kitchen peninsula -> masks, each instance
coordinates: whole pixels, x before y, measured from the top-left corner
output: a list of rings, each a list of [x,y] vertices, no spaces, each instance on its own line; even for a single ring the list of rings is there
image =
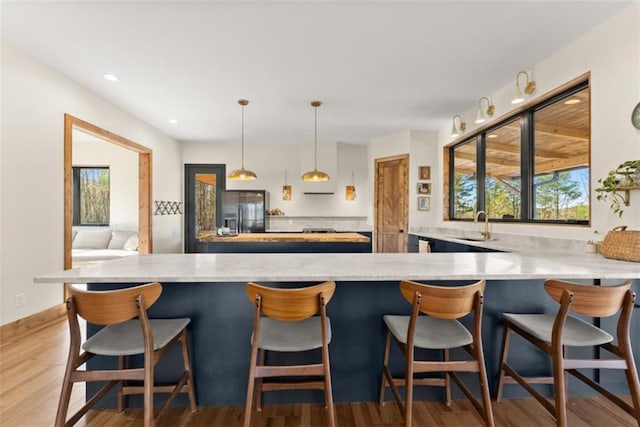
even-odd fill
[[[290,233],[268,233],[242,233],[235,235],[217,235],[213,234],[200,236],[198,240],[198,245],[200,252],[209,253],[367,253],[371,252],[371,238],[365,235],[353,232]]]
[[[330,351],[335,402],[377,401],[384,346],[383,314],[408,314],[411,308],[400,294],[398,280],[409,279],[444,285],[464,284],[479,279],[487,279],[483,321],[483,341],[490,384],[494,392],[502,331],[502,312],[531,313],[555,313],[557,305],[543,290],[543,280],[551,277],[584,283],[606,285],[633,278],[636,292],[640,291],[640,264],[606,259],[596,254],[549,253],[544,254],[518,253],[343,254],[160,254],[144,255],[36,277],[35,282],[44,284],[87,283],[90,289],[108,289],[155,281],[163,283],[163,294],[150,311],[150,317],[191,317],[190,330],[198,404],[204,406],[244,405],[249,364],[253,309],[245,291],[245,282],[254,281],[272,286],[291,287],[331,280],[337,281],[336,293],[327,308],[333,332]],[[522,346],[513,349],[510,356],[514,366],[545,366],[544,358],[530,347]],[[290,394],[271,393],[265,396],[265,402],[323,400],[321,393],[314,391],[297,391]],[[640,351],[640,309],[635,308],[630,332],[637,364]],[[603,370],[599,377],[614,391],[628,394],[624,380]],[[432,388],[418,388],[415,395],[419,399],[441,399],[440,391]],[[520,387],[512,386],[506,389],[507,397],[518,397],[527,395]],[[602,328],[614,333],[616,316],[602,320]],[[584,393],[580,384],[570,383],[571,390]],[[115,407],[115,397],[111,395],[104,405]],[[268,362],[278,361],[278,354],[269,354]],[[96,327],[89,325],[88,336],[96,332]],[[544,367],[534,374],[546,374]],[[162,374],[168,375],[169,363]],[[577,348],[576,357],[584,356]]]

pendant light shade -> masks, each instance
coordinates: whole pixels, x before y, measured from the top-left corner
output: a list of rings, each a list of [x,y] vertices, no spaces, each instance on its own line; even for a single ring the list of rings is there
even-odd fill
[[[319,101],[312,101],[310,106],[314,107],[315,122],[314,129],[314,170],[306,172],[302,175],[302,180],[308,182],[322,182],[327,181],[330,179],[329,175],[325,172],[321,171],[317,169],[317,109],[322,103]]]
[[[258,176],[252,171],[244,168],[244,107],[248,105],[249,101],[245,99],[238,100],[238,104],[241,105],[242,113],[242,120],[241,143],[241,168],[233,170],[227,177],[233,180],[244,180],[242,181],[255,180]]]

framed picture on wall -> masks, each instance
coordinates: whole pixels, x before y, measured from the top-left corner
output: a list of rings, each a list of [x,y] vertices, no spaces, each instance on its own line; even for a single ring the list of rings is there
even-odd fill
[[[431,184],[429,183],[417,183],[417,193],[420,194],[427,194],[427,195],[431,194]]]
[[[430,166],[420,166],[419,169],[419,179],[422,180],[430,180]]]
[[[421,211],[429,211],[430,209],[430,197],[418,197],[418,210]]]

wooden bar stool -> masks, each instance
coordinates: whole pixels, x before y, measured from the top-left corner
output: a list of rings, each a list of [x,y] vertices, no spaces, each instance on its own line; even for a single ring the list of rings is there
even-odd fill
[[[497,394],[497,402],[501,401],[504,384],[519,383],[530,393],[555,417],[558,426],[567,426],[567,413],[566,406],[567,394],[566,373],[570,373],[609,399],[634,417],[640,427],[640,386],[630,343],[629,328],[635,297],[630,280],[618,286],[603,286],[583,285],[556,280],[546,280],[544,287],[553,299],[560,303],[560,307],[556,315],[542,314],[513,314],[505,313],[505,328],[503,337],[500,375]],[[510,338],[513,332],[518,334],[552,357],[553,377],[529,378],[521,376],[507,362]],[[625,402],[576,369],[625,369],[633,406]],[[578,318],[569,315],[569,311],[592,317],[599,318],[612,316],[622,310],[617,325],[617,345],[612,344],[613,337],[603,330]],[[579,347],[599,347],[617,356],[611,359],[569,359],[567,348],[572,346]],[[554,384],[555,405],[529,384],[531,383]]]
[[[71,338],[67,365],[55,422],[56,427],[73,425],[100,399],[114,386],[118,385],[118,410],[122,413],[124,406],[124,396],[131,394],[144,394],[144,427],[151,427],[178,393],[188,393],[191,412],[197,411],[186,328],[191,319],[186,318],[166,319],[148,319],[147,310],[160,296],[163,287],[157,282],[129,288],[111,291],[85,291],[69,286],[68,290],[70,295],[66,303]],[[185,370],[177,384],[166,386],[153,386],[154,367],[165,351],[178,341],[182,343],[182,354]],[[91,381],[108,381],[82,408],[67,421],[67,414],[73,383]],[[77,369],[95,355],[118,356],[118,369],[89,371]],[[81,337],[78,316],[93,324],[106,326],[83,343],[81,352]],[[154,418],[153,395],[158,392],[171,394]],[[144,363],[142,368],[126,368],[126,357],[143,354]],[[142,386],[129,384],[124,381],[142,381]]]
[[[335,293],[335,282],[326,282],[315,286],[292,289],[280,289],[261,286],[254,283],[247,284],[246,290],[249,298],[255,305],[252,340],[252,348],[244,423],[245,427],[250,426],[254,400],[258,410],[261,410],[262,391],[294,389],[324,389],[327,408],[329,426],[335,426],[334,411],[332,395],[328,345],[331,340],[331,329],[330,320],[326,314],[326,305]],[[286,352],[299,352],[321,348],[322,362],[315,364],[265,366],[265,351]],[[280,382],[267,382],[262,379],[287,376],[324,377],[316,381]]]
[[[445,402],[448,407],[451,401],[450,378],[454,380],[483,418],[488,427],[494,425],[481,339],[481,325],[485,280],[470,285],[457,287],[432,286],[408,281],[400,282],[400,289],[405,299],[413,305],[411,316],[384,315],[383,319],[388,329],[379,402],[381,407],[384,405],[386,387],[390,387],[403,415],[406,426],[410,426],[412,421],[413,385],[424,385],[445,387]],[[392,338],[398,344],[406,359],[406,378],[393,378],[389,368],[390,349]],[[480,382],[483,405],[476,399],[455,372],[478,372]],[[414,348],[443,350],[444,361],[414,361]],[[462,347],[472,356],[473,360],[451,360],[449,349]],[[474,311],[472,334],[457,320]],[[444,372],[444,378],[414,378],[415,373]],[[397,388],[404,385],[406,400],[404,405]],[[428,316],[420,316],[421,312]]]

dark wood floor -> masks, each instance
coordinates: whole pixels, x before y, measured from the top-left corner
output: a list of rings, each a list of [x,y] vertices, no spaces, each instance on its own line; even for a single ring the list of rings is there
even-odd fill
[[[62,319],[41,329],[31,332],[25,336],[4,339],[0,345],[0,427],[47,426],[53,425],[67,352],[68,336],[66,321]],[[588,398],[569,398],[569,425],[577,427],[588,426],[595,427],[638,426],[630,416],[601,397]],[[441,402],[416,402],[414,409],[414,426],[483,426],[482,421],[471,405],[463,400],[458,400],[449,409]],[[374,402],[336,404],[337,423],[341,426],[402,426],[402,418],[397,406],[389,401],[381,410]],[[242,426],[244,407],[202,407],[195,415],[186,409],[171,409],[160,421],[160,426],[211,426],[229,427]],[[261,414],[256,414],[254,425],[272,427],[324,425],[325,413],[323,405],[312,404],[266,406]],[[533,399],[511,399],[499,404],[493,402],[494,415],[497,426],[556,426],[553,418]],[[130,409],[122,415],[110,410],[92,411],[77,424],[81,426],[138,426],[142,424],[142,410]],[[82,387],[75,386],[71,409],[80,407],[84,399]]]

